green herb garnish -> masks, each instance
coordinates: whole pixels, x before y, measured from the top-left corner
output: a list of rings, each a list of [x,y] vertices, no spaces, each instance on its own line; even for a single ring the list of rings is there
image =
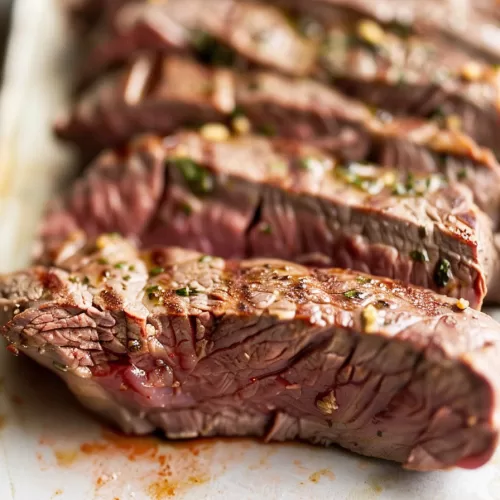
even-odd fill
[[[169,160],[169,161],[179,169],[190,189],[194,193],[198,195],[206,194],[212,192],[214,188],[214,180],[212,175],[208,170],[203,168],[191,159],[187,158],[178,158]]]
[[[412,31],[411,25],[400,21],[393,21],[388,24],[388,30],[396,35],[401,38],[407,38],[411,35]]]
[[[133,340],[128,341],[127,347],[129,352],[137,352],[141,350],[142,346],[141,342],[139,340],[135,339]]]
[[[434,274],[434,280],[437,286],[444,287],[448,284],[449,280],[453,277],[451,269],[451,264],[449,260],[442,258],[437,262]]]
[[[80,282],[80,279],[78,277],[74,276],[69,276],[68,279],[70,282],[75,284]]]
[[[160,290],[159,286],[158,285],[154,285],[146,288],[145,291],[148,295],[149,300],[153,300],[158,297],[158,293]]]
[[[166,270],[162,267],[158,267],[160,266],[152,268],[149,272],[150,276],[157,276],[165,271]]]
[[[358,299],[363,298],[364,294],[361,292],[353,289],[345,292],[343,294],[346,298],[353,299],[353,298]]]
[[[193,210],[192,206],[187,203],[183,203],[180,207],[183,213],[187,216],[191,215],[193,211]]]
[[[198,58],[203,62],[211,65],[220,66],[232,66],[235,64],[237,56],[233,50],[229,47],[220,43],[216,38],[205,32],[200,30],[191,30],[191,40]]]
[[[104,258],[103,259],[102,257],[97,260],[97,263],[101,265],[105,265],[109,264],[109,263],[108,259]]]
[[[90,284],[90,280],[88,276],[84,276],[83,280],[82,281],[83,284],[86,285]]]
[[[191,295],[195,295],[199,293],[199,291],[188,286],[186,287],[175,290],[175,293],[180,296],[184,297],[188,297]]]
[[[413,261],[420,262],[429,262],[429,257],[427,252],[425,248],[421,250],[414,250],[410,253],[410,257],[411,257]]]
[[[457,173],[457,177],[459,180],[463,180],[467,178],[467,169],[465,168],[461,168]]]
[[[265,223],[260,226],[260,232],[264,233],[265,234],[272,234],[272,227],[269,223]]]
[[[317,158],[311,157],[305,157],[300,159],[299,163],[299,167],[305,170],[314,170],[316,166],[321,166],[322,164],[321,160]]]
[[[357,282],[361,284],[364,284],[371,283],[373,280],[369,278],[367,278],[363,276],[358,276],[356,279]]]
[[[268,137],[272,137],[276,136],[277,132],[275,127],[271,124],[261,124],[257,131],[262,135],[264,135]]]
[[[204,256],[200,257],[199,262],[204,263],[211,262],[213,259],[213,257],[208,255],[202,255]]]
[[[118,262],[120,263],[116,263],[114,266],[115,269],[124,269],[124,268],[126,264],[125,262]]]

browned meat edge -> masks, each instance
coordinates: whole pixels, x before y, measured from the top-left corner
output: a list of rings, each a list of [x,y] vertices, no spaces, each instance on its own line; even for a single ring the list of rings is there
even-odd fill
[[[493,246],[491,223],[474,204],[469,189],[451,184],[440,174],[411,174],[400,170],[356,163],[345,166],[313,146],[252,136],[216,141],[194,133],[185,133],[163,139],[147,138],[119,151],[103,154],[71,188],[67,195],[53,203],[42,226],[40,255],[50,256],[51,249],[73,231],[83,230],[93,237],[102,232],[116,231],[139,242],[146,247],[153,245],[179,245],[228,258],[260,256],[278,257],[303,262],[357,269],[432,288],[449,295],[468,299],[474,308],[481,305],[488,284],[496,284],[496,251]],[[489,296],[493,301],[497,293],[493,290]]]
[[[415,119],[395,119],[385,113],[373,115],[367,107],[315,81],[291,78],[264,71],[237,72],[226,69],[209,68],[189,59],[172,56],[167,58],[141,57],[127,69],[101,81],[84,95],[68,116],[58,120],[57,129],[59,136],[76,143],[87,152],[121,144],[132,137],[144,132],[167,134],[175,132],[179,127],[215,121],[223,122],[241,133],[252,125],[259,133],[310,141],[347,161],[372,161],[407,171],[442,172],[450,179],[464,183],[472,189],[477,204],[488,213],[496,225],[500,211],[500,169],[492,154],[458,131],[440,129],[436,123]]]
[[[248,1],[212,0],[211,9],[205,9],[202,0],[171,0],[166,3],[144,4],[132,3],[119,10],[115,18],[113,34],[105,31],[96,35],[95,50],[90,53],[83,71],[83,81],[90,80],[114,63],[122,62],[141,51],[192,52],[206,62],[241,67],[259,65],[295,76],[310,76],[328,82],[333,78],[336,85],[373,106],[385,108],[394,113],[440,119],[445,115],[481,144],[491,148],[498,154],[500,115],[498,107],[500,93],[498,71],[494,66],[472,60],[453,44],[437,45],[434,41],[412,36],[405,38],[363,19],[346,26],[343,17],[331,26],[313,31],[312,38],[302,35],[283,13],[268,5]]]
[[[417,471],[456,467],[476,468],[490,459],[498,438],[498,408],[500,345],[499,325],[487,316],[430,291],[345,270],[310,270],[295,264],[277,260],[227,261],[177,249],[157,249],[139,256],[129,244],[115,236],[105,236],[89,247],[75,240],[58,255],[58,268],[35,267],[0,279],[0,304],[6,326],[1,330],[12,352],[23,352],[59,374],[82,402],[122,427],[125,432],[143,434],[159,428],[171,438],[223,435],[258,435],[270,440],[299,439],[325,445],[335,443],[359,453],[398,461]]]

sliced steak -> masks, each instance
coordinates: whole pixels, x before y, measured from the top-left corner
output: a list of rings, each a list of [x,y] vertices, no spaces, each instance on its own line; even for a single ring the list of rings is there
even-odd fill
[[[60,137],[77,144],[86,153],[125,143],[130,138],[144,132],[169,134],[184,126],[198,126],[205,122],[220,122],[237,129],[242,120],[249,119],[255,130],[265,134],[310,141],[346,161],[370,161],[406,171],[442,172],[451,180],[467,184],[472,189],[476,203],[497,223],[500,213],[500,168],[489,151],[478,147],[472,140],[457,131],[440,129],[439,124],[415,119],[394,119],[385,113],[378,113],[373,117],[369,108],[313,80],[291,78],[264,71],[234,72],[227,69],[207,67],[188,59],[172,56],[168,58],[141,57],[126,71],[103,79],[81,99],[69,115],[58,122],[56,129]]]
[[[312,72],[317,56],[317,43],[300,34],[283,13],[272,6],[247,0],[210,0],[208,9],[206,0],[170,0],[151,3],[136,2],[128,3],[115,13],[111,27],[105,26],[94,33],[94,42],[89,44],[96,49],[91,50],[82,71],[82,81],[86,82],[116,63],[127,61],[139,51],[156,50],[164,52],[191,51],[207,62],[226,65],[251,63],[271,67],[290,75],[302,76]]]
[[[362,152],[364,139],[358,130],[361,123],[371,118],[371,113],[367,107],[315,81],[291,78],[264,71],[239,72],[224,68],[208,67],[193,60],[176,56],[164,57],[144,56],[139,58],[128,68],[101,79],[83,95],[69,114],[58,121],[56,131],[60,138],[77,143],[83,151],[95,151],[122,143],[136,135],[145,132],[172,133],[180,127],[218,121],[230,124],[235,115],[245,114],[261,133],[304,139],[332,138],[334,144],[340,137],[352,138],[353,150]]]
[[[315,30],[311,36],[302,35],[282,12],[257,2],[229,0],[212,0],[210,9],[199,7],[200,0],[171,0],[152,4],[134,3],[126,5],[116,13],[113,33],[105,30],[95,43],[96,49],[90,53],[82,73],[84,83],[114,64],[128,60],[140,51],[189,51],[207,62],[228,66],[245,67],[253,65],[265,66],[295,76],[310,76],[328,82],[334,79],[335,85],[353,97],[359,98],[369,104],[398,114],[431,118],[450,117],[454,126],[460,127],[480,144],[490,148],[500,155],[500,73],[495,66],[470,60],[470,56],[449,44],[444,46],[436,45],[436,41],[414,36],[403,36],[365,19],[347,21],[341,16],[327,29]]]
[[[463,57],[436,50],[433,44],[411,39],[402,39],[382,30],[378,25],[362,20],[353,30],[347,30],[343,27],[334,28],[329,33],[321,57],[321,68],[334,79],[336,87],[349,95],[376,107],[385,109],[394,114],[426,117],[463,130],[481,144],[492,149],[500,156],[500,73],[498,68],[473,61],[464,61]]]
[[[141,3],[146,0],[62,0],[64,8],[68,16],[80,31],[87,33],[90,29],[94,28],[103,22],[110,23],[117,10],[126,4],[134,2]]]
[[[41,254],[50,259],[51,250],[72,232],[82,230],[92,237],[102,232],[116,231],[148,247],[155,245],[179,245],[227,258],[260,256],[285,258],[303,263],[351,268],[394,278],[431,288],[455,297],[464,297],[475,307],[480,307],[488,284],[496,281],[495,271],[496,259],[490,221],[474,204],[469,190],[461,185],[448,185],[441,174],[415,174],[377,166],[356,164],[345,167],[314,147],[283,141],[274,142],[253,136],[216,143],[194,133],[186,133],[164,139],[146,138],[131,145],[129,150],[103,154],[64,197],[55,202],[47,214],[41,230]]]
[[[500,26],[492,22],[492,18],[499,18],[500,8],[496,0],[372,0],[309,0],[305,2],[301,0],[271,0],[269,3],[305,14],[309,18],[318,19],[325,23],[335,22],[339,19],[351,19],[370,18],[398,32],[416,34],[432,40],[435,44],[464,52],[475,58],[481,58],[495,64],[500,61]]]
[[[36,267],[0,279],[0,298],[5,326],[0,329],[12,352],[23,352],[59,375],[83,404],[120,426],[127,433],[146,434],[158,428],[170,439],[216,436],[259,436],[268,441],[302,440],[323,445],[336,444],[361,454],[402,462],[409,469],[426,470],[479,467],[489,460],[498,441],[500,326],[487,315],[465,308],[463,303],[402,283],[338,269],[310,269],[281,260],[228,261],[178,249],[157,249],[140,255],[123,240],[107,236],[73,254],[74,241],[54,268]]]

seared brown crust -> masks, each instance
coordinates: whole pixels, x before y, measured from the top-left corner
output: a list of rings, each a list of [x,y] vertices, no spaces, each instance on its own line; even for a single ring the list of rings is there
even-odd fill
[[[477,467],[489,459],[497,442],[500,344],[499,326],[489,317],[472,309],[460,310],[456,300],[385,279],[345,270],[316,270],[279,260],[228,261],[178,249],[157,249],[141,254],[117,236],[107,235],[90,244],[75,238],[57,257],[58,268],[37,267],[0,279],[0,298],[5,326],[1,330],[12,351],[20,350],[58,373],[86,404],[98,411],[115,408],[110,417],[130,432],[149,432],[157,425],[171,437],[223,434],[264,434],[268,440],[298,438],[326,444],[336,443],[358,452],[404,462],[410,468],[428,470],[452,466]],[[226,415],[237,414],[223,425],[214,418],[223,407]]]
[[[500,113],[498,106],[500,91],[498,72],[493,65],[475,60],[451,43],[444,44],[414,35],[404,36],[359,17],[349,20],[341,16],[333,25],[320,27],[312,36],[305,36],[293,28],[285,15],[271,6],[253,2],[226,0],[211,0],[212,9],[204,9],[202,0],[171,0],[165,3],[127,5],[117,12],[111,34],[99,38],[83,69],[83,81],[90,81],[111,65],[129,60],[135,53],[151,50],[166,53],[182,51],[191,53],[216,64],[244,66],[257,64],[294,76],[311,76],[330,83],[334,79],[337,86],[352,96],[362,99],[372,106],[388,109],[393,113],[424,117],[449,116],[480,144],[492,148],[497,154]]]
[[[319,149],[294,142],[278,141],[252,136],[215,141],[194,133],[182,133],[165,139],[147,138],[130,145],[128,151],[121,150],[101,156],[65,197],[53,203],[41,228],[41,254],[47,257],[71,231],[82,230],[94,237],[103,231],[118,231],[146,246],[179,244],[228,258],[260,256],[264,255],[339,267],[351,267],[429,287],[453,296],[467,298],[473,307],[480,307],[488,284],[494,282],[496,261],[490,221],[474,204],[469,191],[461,186],[449,185],[442,175],[411,172],[365,164],[353,164],[346,167]]]
[[[225,123],[230,129],[234,122],[234,114],[247,116],[255,130],[313,143],[347,161],[371,161],[407,171],[440,172],[450,179],[467,185],[473,192],[476,203],[487,212],[496,225],[500,211],[500,168],[491,152],[478,146],[473,140],[459,131],[440,129],[437,123],[414,118],[393,119],[372,114],[366,106],[312,80],[289,78],[265,71],[255,71],[242,73],[220,68],[209,68],[189,59],[172,56],[168,58],[141,57],[126,70],[102,81],[82,97],[69,116],[59,121],[56,129],[60,137],[77,144],[87,153],[119,144],[142,132],[168,134],[183,126],[218,121]]]

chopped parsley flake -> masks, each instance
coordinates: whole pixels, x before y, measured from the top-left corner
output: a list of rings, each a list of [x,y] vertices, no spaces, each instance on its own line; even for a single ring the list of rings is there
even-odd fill
[[[187,216],[191,215],[193,211],[193,210],[192,206],[187,203],[182,203],[180,206],[181,211]]]
[[[321,160],[313,157],[305,157],[300,159],[299,165],[301,169],[308,170],[313,170],[318,166],[322,166],[322,164]]]
[[[127,345],[129,353],[130,352],[137,352],[141,350],[142,346],[141,342],[139,340],[133,339],[135,340],[130,340]]]
[[[373,280],[369,278],[367,278],[363,276],[358,276],[356,279],[357,282],[361,284],[364,284],[371,283]]]
[[[160,287],[157,285],[153,285],[155,286],[150,286],[145,289],[145,291],[148,295],[148,298],[151,300],[155,300],[153,299],[158,298],[158,292],[160,291]]]
[[[102,257],[97,260],[97,263],[101,265],[105,265],[109,264],[109,263],[108,259],[104,258],[103,259]]]
[[[355,289],[344,292],[343,294],[346,298],[353,299],[353,298],[358,299],[363,298],[364,294],[361,292]]]
[[[186,287],[175,290],[175,293],[180,296],[184,297],[188,297],[191,295],[195,295],[199,293],[199,291],[188,286],[186,286]]]
[[[260,230],[262,233],[267,234],[272,234],[272,227],[269,223],[265,223],[261,225]]]
[[[207,255],[202,255],[204,256],[200,257],[199,262],[204,263],[211,262],[213,258],[211,256]]]
[[[151,269],[149,273],[151,277],[152,276],[158,276],[158,275],[163,273],[166,270],[162,267],[155,267]]]
[[[277,135],[276,128],[271,124],[263,124],[258,128],[258,132],[262,135],[264,135],[268,137],[273,137]]]
[[[214,180],[212,175],[208,170],[203,168],[191,159],[187,158],[175,158],[177,159],[168,160],[178,168],[192,192],[198,195],[206,194],[212,192],[214,188]]]
[[[429,257],[427,251],[424,249],[420,250],[415,250],[411,252],[410,251],[410,256],[414,261],[419,262],[429,262]]]
[[[453,277],[451,269],[451,264],[449,260],[442,258],[437,262],[434,274],[434,280],[437,286],[444,287],[448,284],[449,280]]]
[[[206,32],[199,30],[191,30],[191,40],[199,59],[204,63],[217,66],[233,66],[236,62],[236,53],[229,47],[220,43],[218,40]]]

